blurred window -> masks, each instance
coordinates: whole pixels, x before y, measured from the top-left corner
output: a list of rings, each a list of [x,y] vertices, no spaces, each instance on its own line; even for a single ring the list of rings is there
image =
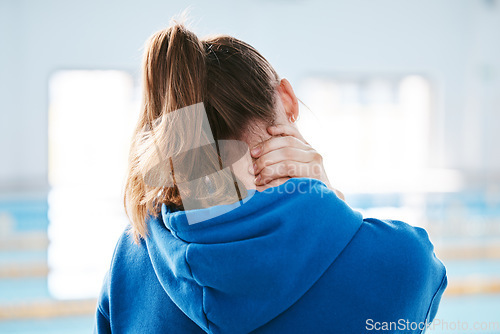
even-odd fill
[[[127,72],[111,70],[71,70],[56,72],[50,79],[49,124],[49,179],[51,187],[49,202],[49,288],[52,295],[58,299],[95,297],[99,291],[104,274],[109,264],[115,241],[127,222],[122,203],[121,195],[125,174],[129,144],[135,119],[135,88],[132,76]]]
[[[457,171],[433,168],[429,160],[431,144],[431,123],[437,119],[434,110],[432,84],[425,78],[418,75],[404,75],[398,76],[388,75],[336,76],[311,76],[304,79],[299,86],[298,93],[309,109],[302,108],[298,125],[305,136],[316,149],[323,154],[326,168],[333,184],[348,195],[348,203],[368,216],[405,220],[414,225],[426,226],[428,222],[425,212],[427,194],[458,191],[462,185],[461,176]]]

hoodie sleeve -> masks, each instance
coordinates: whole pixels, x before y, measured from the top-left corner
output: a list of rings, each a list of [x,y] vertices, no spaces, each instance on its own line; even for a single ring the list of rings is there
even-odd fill
[[[433,246],[425,229],[394,220],[381,220],[370,218],[363,220],[372,231],[370,239],[365,239],[368,243],[373,242],[370,246],[374,254],[373,263],[376,268],[386,273],[391,279],[384,283],[380,282],[386,289],[392,292],[391,305],[397,305],[398,309],[393,310],[394,314],[404,314],[406,318],[423,326],[432,322],[436,315],[441,298],[447,286],[447,280],[446,269],[442,262],[436,257]]]
[[[447,279],[446,268],[442,262],[437,258],[434,252],[434,248],[425,229],[418,227],[411,226],[401,222],[397,221],[393,224],[404,224],[409,233],[413,235],[412,240],[410,243],[413,262],[410,266],[410,272],[421,281],[421,284],[415,284],[416,290],[422,296],[430,296],[422,299],[427,301],[428,307],[425,316],[421,321],[427,326],[433,321],[437,313],[441,298],[447,286]],[[421,333],[426,332],[423,329]]]
[[[416,272],[415,277],[422,279],[421,291],[432,297],[429,304],[425,317],[422,321],[426,324],[430,324],[434,319],[438,310],[441,298],[447,286],[447,279],[446,268],[442,262],[437,258],[434,252],[434,247],[430,240],[429,236],[426,230],[422,228],[412,226],[398,221],[392,223],[405,225],[409,232],[414,235],[413,239],[415,243],[410,243],[413,247],[415,265],[417,265],[417,269],[411,268]]]
[[[429,308],[425,321],[426,324],[430,324],[434,319],[437,313],[441,298],[447,286],[447,278],[446,273],[443,277],[443,278],[439,287],[434,295],[430,305]]]
[[[101,312],[99,308],[97,310],[96,317],[96,321],[94,327],[94,334],[100,334],[111,333],[110,323],[108,318]]]

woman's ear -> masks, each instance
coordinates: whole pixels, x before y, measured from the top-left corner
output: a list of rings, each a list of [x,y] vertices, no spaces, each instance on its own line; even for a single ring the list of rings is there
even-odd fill
[[[280,80],[280,84],[278,90],[280,96],[284,107],[287,119],[292,123],[293,123],[297,120],[299,111],[298,100],[289,81],[284,78]]]

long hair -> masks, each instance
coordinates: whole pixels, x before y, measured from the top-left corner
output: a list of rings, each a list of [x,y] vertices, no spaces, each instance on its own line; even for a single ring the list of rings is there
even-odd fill
[[[279,83],[279,77],[267,60],[252,46],[231,36],[221,35],[200,39],[182,24],[174,22],[167,28],[156,32],[147,40],[143,61],[143,97],[140,116],[133,136],[129,154],[129,162],[124,195],[124,205],[132,226],[131,231],[137,243],[147,235],[147,215],[158,215],[162,203],[183,210],[183,199],[196,193],[204,205],[230,202],[227,189],[234,185],[234,175],[230,172],[217,173],[203,178],[210,189],[200,190],[201,184],[195,185],[196,189],[183,190],[182,197],[178,185],[181,180],[195,179],[201,163],[216,167],[220,162],[213,146],[203,144],[209,142],[212,136],[214,141],[229,139],[239,140],[254,122],[272,124],[275,116],[276,88]],[[192,113],[186,118],[173,111],[192,106],[203,109],[204,113]],[[186,149],[200,146],[204,148],[188,154],[182,154]],[[173,169],[174,165],[183,167]],[[208,119],[209,127],[204,124]]]

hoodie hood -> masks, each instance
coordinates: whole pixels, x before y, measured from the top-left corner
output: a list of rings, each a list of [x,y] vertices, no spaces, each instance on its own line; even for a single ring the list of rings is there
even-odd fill
[[[146,240],[147,249],[157,277],[165,292],[182,311],[207,333],[248,333],[271,321],[295,303],[315,284],[348,244],[362,224],[362,215],[352,210],[320,181],[303,178],[294,178],[281,185],[262,192],[251,191],[243,202],[189,211],[190,222],[192,216],[199,223],[189,224],[185,211],[174,212],[164,205],[160,214],[148,222],[149,234]]]

